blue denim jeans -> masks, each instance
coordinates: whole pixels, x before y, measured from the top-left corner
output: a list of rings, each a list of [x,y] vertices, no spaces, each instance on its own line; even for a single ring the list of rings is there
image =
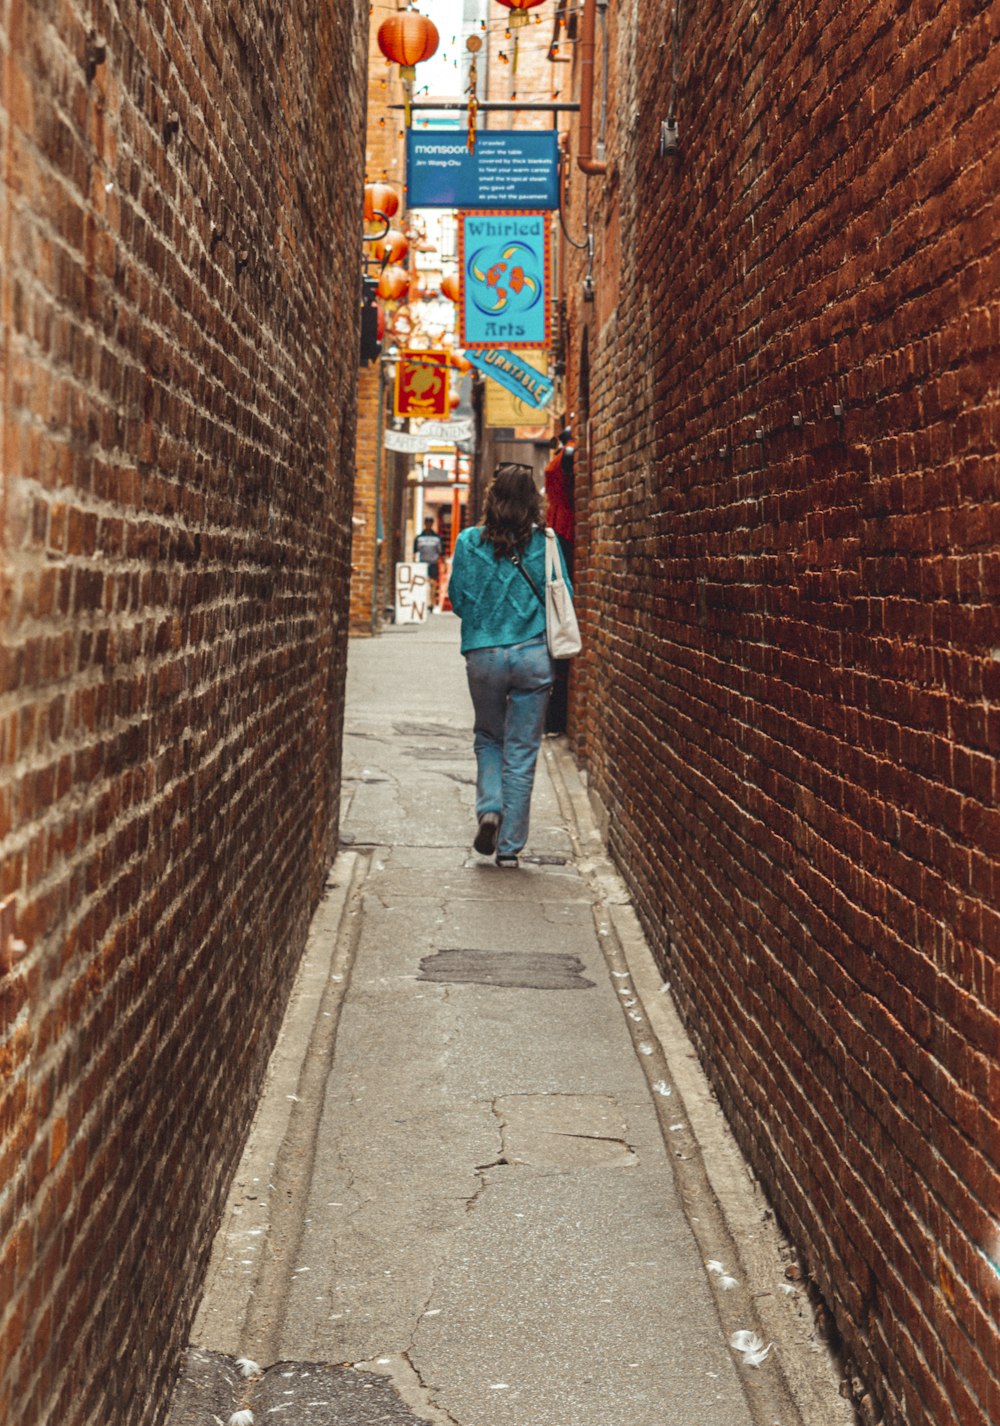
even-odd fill
[[[530,803],[536,765],[555,668],[542,635],[518,645],[471,650],[466,656],[468,681],[475,712],[474,745],[477,761],[476,816],[492,811],[502,814],[496,853],[509,856],[520,851],[527,841]]]

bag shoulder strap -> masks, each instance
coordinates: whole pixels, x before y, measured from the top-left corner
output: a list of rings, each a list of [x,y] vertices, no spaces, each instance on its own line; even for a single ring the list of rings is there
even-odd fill
[[[545,601],[535,582],[525,567],[519,555],[514,551],[510,557],[512,562],[524,577],[527,581],[539,601],[544,607]]]
[[[562,567],[557,548],[557,537],[554,530],[548,527],[545,531],[546,537],[546,581],[562,580]]]

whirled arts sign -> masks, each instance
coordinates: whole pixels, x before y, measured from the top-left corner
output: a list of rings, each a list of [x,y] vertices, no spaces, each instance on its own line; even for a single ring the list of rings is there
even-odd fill
[[[460,344],[464,349],[493,347],[546,348],[550,343],[549,317],[551,277],[550,214],[538,210],[503,213],[468,211],[458,214],[459,263],[462,276],[462,296],[459,306]]]
[[[400,353],[396,374],[394,413],[397,417],[446,417],[449,409],[449,391],[447,355],[444,351],[404,351]]]

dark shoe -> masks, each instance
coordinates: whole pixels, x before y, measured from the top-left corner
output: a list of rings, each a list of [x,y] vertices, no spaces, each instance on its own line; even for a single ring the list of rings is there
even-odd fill
[[[517,854],[498,854],[496,857],[496,865],[501,868],[508,869],[519,869],[519,859]]]
[[[474,850],[483,855],[492,855],[495,849],[500,821],[500,814],[495,812],[486,812],[480,817],[478,829],[474,842]]]

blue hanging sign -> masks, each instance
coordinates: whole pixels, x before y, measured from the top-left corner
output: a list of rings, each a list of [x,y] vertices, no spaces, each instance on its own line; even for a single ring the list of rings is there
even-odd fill
[[[548,212],[519,211],[502,213],[461,212],[458,217],[458,245],[462,287],[459,309],[459,340],[462,348],[516,348],[548,347],[551,274],[550,222]]]
[[[466,356],[468,361],[486,376],[496,381],[508,391],[533,407],[542,408],[551,401],[554,391],[554,382],[544,373],[540,372],[518,357],[517,352],[501,349],[488,349],[481,351],[467,351]]]
[[[480,131],[473,154],[468,152],[465,131],[422,131],[407,129],[407,207],[414,208],[430,207],[508,209],[517,206],[532,209],[554,209],[559,207],[558,138],[556,131],[500,130]]]

